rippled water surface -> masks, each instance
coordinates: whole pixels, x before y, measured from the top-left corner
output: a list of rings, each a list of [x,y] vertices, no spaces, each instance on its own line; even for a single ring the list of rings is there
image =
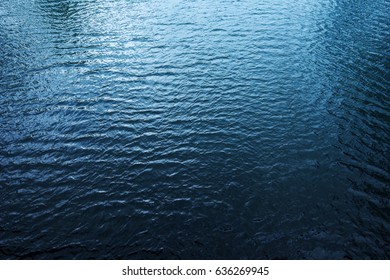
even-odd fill
[[[163,0],[0,0],[0,258],[155,259],[245,259],[390,258],[390,0],[384,0]]]

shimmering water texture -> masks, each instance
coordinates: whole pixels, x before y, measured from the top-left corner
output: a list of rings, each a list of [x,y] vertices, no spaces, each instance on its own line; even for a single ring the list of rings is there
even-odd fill
[[[390,0],[78,0],[0,0],[0,258],[7,259],[390,259]]]

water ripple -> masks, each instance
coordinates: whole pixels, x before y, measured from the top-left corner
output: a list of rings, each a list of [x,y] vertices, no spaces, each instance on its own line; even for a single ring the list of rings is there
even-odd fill
[[[390,35],[390,1],[303,0],[291,1],[219,0],[171,1],[153,0],[51,0],[21,1],[2,0],[0,7],[0,258],[9,259],[134,259],[389,259],[390,111]]]

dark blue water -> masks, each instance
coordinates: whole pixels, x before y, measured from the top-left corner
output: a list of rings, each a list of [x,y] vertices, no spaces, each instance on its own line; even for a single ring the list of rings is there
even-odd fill
[[[390,0],[240,0],[1,0],[0,5],[0,258],[67,259],[319,259],[389,259],[390,252]]]

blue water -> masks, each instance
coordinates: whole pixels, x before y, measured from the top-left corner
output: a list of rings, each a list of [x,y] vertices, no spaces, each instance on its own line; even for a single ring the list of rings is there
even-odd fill
[[[0,259],[341,259],[389,259],[390,254],[390,1],[386,0],[191,0],[1,0],[0,5]]]

